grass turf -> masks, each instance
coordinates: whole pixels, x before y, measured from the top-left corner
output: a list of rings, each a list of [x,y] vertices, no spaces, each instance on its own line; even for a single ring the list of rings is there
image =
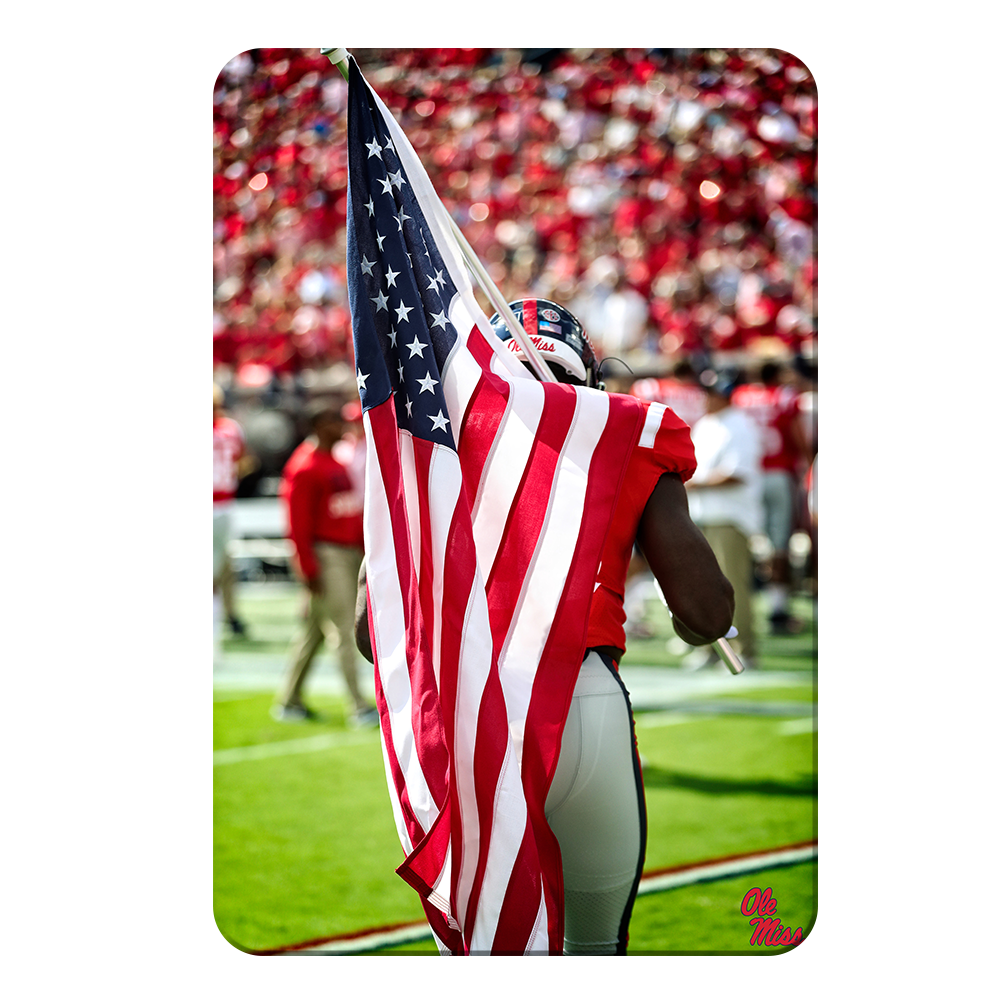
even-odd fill
[[[416,894],[393,872],[403,856],[394,830],[377,734],[347,729],[345,704],[337,697],[310,696],[310,703],[323,714],[322,720],[293,726],[272,721],[268,714],[273,692],[218,691],[215,698],[215,750],[262,746],[320,736],[329,744],[320,749],[215,766],[214,861],[214,906],[217,925],[227,940],[243,950],[266,951],[383,925],[422,920],[423,912]],[[637,714],[637,736],[644,767],[648,820],[646,871],[810,840],[816,835],[816,735],[782,728],[787,719],[746,715],[691,715]],[[749,885],[771,885],[784,925],[807,928],[815,911],[815,864],[651,894],[637,899],[631,930],[631,953],[775,951],[769,948],[750,949],[750,921],[739,913],[739,904]],[[242,654],[285,655],[301,608],[301,595],[287,587],[266,587],[241,594],[240,611],[250,628],[250,639],[227,638],[223,649]],[[761,631],[759,667],[807,672],[815,669],[815,630],[811,602],[799,601],[793,609],[807,621],[800,635],[772,637]],[[651,613],[657,637],[631,643],[625,663],[675,667],[679,658],[668,649],[672,630],[658,608]],[[725,699],[810,704],[814,684],[727,693]],[[385,951],[402,954],[435,953],[428,940]]]

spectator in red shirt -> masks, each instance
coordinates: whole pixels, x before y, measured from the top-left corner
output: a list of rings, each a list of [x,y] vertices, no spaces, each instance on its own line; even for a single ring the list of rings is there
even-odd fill
[[[374,707],[362,696],[358,682],[356,649],[352,639],[358,576],[363,555],[362,500],[358,497],[347,469],[332,454],[333,447],[342,437],[346,426],[339,407],[327,402],[318,402],[308,411],[313,434],[294,451],[286,464],[279,493],[286,506],[290,538],[294,546],[296,569],[309,591],[309,610],[303,629],[293,647],[288,670],[279,691],[271,714],[280,721],[304,721],[317,717],[302,701],[302,688],[324,638],[329,638],[337,651],[339,665],[353,703],[352,723],[361,726],[376,725],[378,717]]]

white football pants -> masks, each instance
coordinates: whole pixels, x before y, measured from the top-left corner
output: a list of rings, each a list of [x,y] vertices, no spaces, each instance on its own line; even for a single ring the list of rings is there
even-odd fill
[[[563,869],[565,909],[564,954],[624,954],[630,916],[644,861],[646,833],[645,804],[628,694],[612,662],[590,649],[582,665],[564,731],[559,759],[546,802],[545,816],[560,845]]]

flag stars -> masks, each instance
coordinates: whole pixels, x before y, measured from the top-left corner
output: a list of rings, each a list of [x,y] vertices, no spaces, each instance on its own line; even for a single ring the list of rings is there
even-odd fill
[[[393,173],[389,174],[390,183],[399,190],[401,190],[402,185],[406,183],[405,179],[402,176],[402,172],[401,169]]]
[[[386,273],[387,287],[391,288],[395,286],[395,279],[399,276],[400,272],[393,271],[390,267]]]
[[[397,319],[401,322],[405,321],[409,323],[408,317],[408,313],[414,309],[414,307],[407,307],[402,301],[396,311]]]
[[[428,416],[432,423],[432,430],[441,430],[447,432],[447,424],[450,422],[448,418],[444,417],[442,409],[439,410],[437,415]]]
[[[392,186],[391,181],[386,178],[377,178],[378,183],[382,184],[383,188],[381,193],[386,194],[392,195]]]
[[[397,217],[397,222],[399,227],[399,231],[402,232],[403,230],[403,222],[409,220],[413,217],[406,215],[405,210],[401,209],[399,214]]]
[[[365,204],[369,211],[369,215],[370,217],[374,216],[375,212],[374,202],[372,198]]]
[[[382,252],[383,248],[383,242],[387,237],[379,234],[377,230],[375,236],[379,247],[379,251]]]
[[[359,367],[356,375],[359,390],[366,390],[366,381],[370,374],[371,373],[363,374],[360,369]]]
[[[373,276],[373,268],[375,263],[368,260],[366,254],[361,261],[361,267],[364,273]]]
[[[371,143],[364,143],[369,150],[368,157],[370,159],[373,155],[381,159],[381,153],[382,149],[379,145],[377,135]]]
[[[416,380],[421,387],[419,393],[430,392],[433,394],[435,385],[439,384],[437,380],[434,380],[428,370],[425,378]]]
[[[376,312],[384,309],[384,310],[388,311],[388,300],[385,294],[380,291],[377,297],[371,297],[371,301],[376,304]]]
[[[445,329],[448,322],[444,309],[438,314],[432,314],[432,327],[440,327],[441,329]]]
[[[419,355],[423,359],[423,350],[427,348],[428,345],[420,342],[416,335],[413,342],[406,345],[410,351],[410,358]]]

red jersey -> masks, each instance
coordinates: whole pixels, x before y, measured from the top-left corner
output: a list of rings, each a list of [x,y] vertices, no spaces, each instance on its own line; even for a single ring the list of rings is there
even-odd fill
[[[689,426],[668,407],[643,400],[642,404],[646,410],[646,420],[638,442],[629,461],[603,552],[590,611],[587,646],[610,646],[625,650],[625,625],[624,597],[625,581],[639,522],[652,491],[664,473],[678,473],[685,483],[697,469]]]
[[[759,384],[749,384],[737,387],[732,397],[732,405],[742,408],[755,422],[761,430],[763,449],[761,465],[764,470],[786,470],[795,473],[800,456],[790,430],[791,424],[799,418],[799,392],[787,385],[767,386]]]
[[[232,500],[235,496],[239,482],[238,467],[245,450],[245,438],[241,426],[235,421],[226,417],[213,418],[213,502],[217,503]]]
[[[307,579],[314,578],[320,570],[312,547],[317,541],[363,548],[363,502],[358,498],[347,470],[330,452],[320,450],[312,439],[302,443],[292,454],[284,468],[279,493],[286,505],[290,538],[294,545],[300,570]]]

